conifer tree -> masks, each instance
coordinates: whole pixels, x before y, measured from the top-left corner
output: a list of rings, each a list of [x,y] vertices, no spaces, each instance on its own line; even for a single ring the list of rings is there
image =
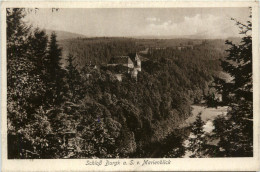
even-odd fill
[[[45,62],[47,57],[47,49],[48,37],[45,32],[45,31],[39,29],[39,28],[35,28],[37,29],[33,30],[28,38],[28,48],[27,55],[29,59],[33,64],[36,67],[32,69],[32,75],[34,75],[38,77],[38,85],[41,81],[42,84],[38,91],[40,92],[40,96],[33,100],[35,105],[37,106],[45,104],[46,101],[45,96],[46,91],[48,86],[46,82],[45,81],[46,70],[46,66]]]
[[[73,55],[69,54],[67,59],[67,63],[68,63],[66,67],[67,73],[67,81],[69,89],[68,93],[70,98],[72,102],[74,102],[79,98],[83,96],[82,86],[82,80],[80,74],[76,68],[76,65],[73,64],[74,59]]]
[[[15,135],[17,130],[23,127],[26,116],[26,108],[27,102],[29,95],[25,93],[24,84],[29,79],[28,72],[30,68],[30,61],[26,58],[25,53],[26,52],[28,43],[27,44],[28,32],[26,25],[21,20],[24,16],[24,9],[16,9],[8,8],[6,12],[7,12],[7,69],[7,102],[8,106],[7,108],[8,116],[7,114],[8,126],[8,137],[12,134]],[[13,156],[17,156],[17,151],[13,149],[14,150],[8,151],[9,155]],[[19,103],[16,101],[19,100]]]
[[[7,100],[8,108],[7,106],[8,132],[8,158],[35,158],[40,156],[41,152],[40,147],[47,143],[42,139],[47,133],[51,132],[51,130],[49,122],[42,107],[42,98],[45,91],[45,84],[42,79],[43,74],[41,70],[44,67],[39,63],[43,60],[45,55],[47,42],[45,34],[38,30],[34,31],[29,27],[22,20],[26,13],[24,9],[16,8],[12,9],[7,9],[7,81],[8,85],[7,94]]]
[[[22,20],[22,19],[25,15],[25,9],[21,8],[7,8],[6,10],[7,16],[6,20],[7,24],[7,49],[7,55],[9,58],[9,59],[15,56],[20,55],[26,52],[27,49],[26,48],[27,44],[26,43],[29,31],[30,31],[30,27],[25,24]]]
[[[62,100],[64,95],[64,71],[61,67],[61,60],[62,50],[58,45],[56,37],[57,37],[55,33],[53,32],[51,35],[51,36],[48,48],[48,53],[46,61],[47,72],[46,75],[46,82],[49,83],[49,90],[46,95],[51,103],[61,103]]]
[[[233,98],[229,100],[228,104],[230,107],[230,109],[225,117],[218,118],[214,121],[215,127],[215,136],[221,140],[218,143],[218,147],[217,152],[218,156],[235,157],[244,157],[253,156],[253,105],[252,72],[252,38],[251,34],[252,28],[252,24],[250,20],[245,24],[242,23],[233,19],[231,19],[236,21],[236,25],[241,29],[240,33],[243,37],[239,45],[236,45],[230,41],[226,41],[226,44],[230,45],[230,47],[227,51],[228,55],[225,60],[222,61],[222,66],[224,70],[228,73],[235,79],[230,83],[224,83],[222,88],[226,92]]]
[[[29,37],[29,51],[28,53],[30,54],[31,58],[30,60],[34,62],[37,66],[37,70],[36,72],[40,74],[44,74],[45,72],[45,63],[47,55],[47,51],[48,37],[45,32],[46,31],[41,30],[38,28],[36,28]]]
[[[204,157],[204,154],[206,146],[206,141],[205,132],[203,131],[203,127],[205,124],[201,117],[201,112],[197,115],[196,120],[192,125],[191,132],[191,134],[188,140],[189,142],[187,150],[192,152],[192,155],[189,157],[195,157],[199,158]]]

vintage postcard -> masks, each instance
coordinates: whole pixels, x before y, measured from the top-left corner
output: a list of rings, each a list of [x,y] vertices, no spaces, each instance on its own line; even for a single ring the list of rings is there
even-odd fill
[[[179,2],[121,2],[1,2],[1,146],[2,171],[206,171],[260,171],[259,150],[259,80],[259,3],[254,1],[236,2]]]

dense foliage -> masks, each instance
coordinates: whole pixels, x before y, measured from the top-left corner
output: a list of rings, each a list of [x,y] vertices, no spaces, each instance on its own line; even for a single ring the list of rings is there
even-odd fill
[[[196,59],[198,58],[206,60],[209,58],[213,60],[218,59],[224,55],[224,50],[226,46],[223,40],[208,40],[170,39],[140,39],[117,37],[116,38],[110,37],[99,37],[97,38],[86,38],[66,39],[60,40],[59,44],[63,49],[63,56],[65,57],[69,54],[71,54],[76,57],[77,57],[74,62],[78,65],[79,68],[84,67],[84,65],[90,63],[99,65],[108,63],[111,57],[119,55],[127,55],[128,53],[139,52],[141,49],[141,52],[147,52],[152,49],[154,50],[175,49],[180,46],[192,46],[196,52],[192,51],[186,51],[185,56]],[[184,55],[182,51],[175,51],[175,55],[181,57]],[[237,39],[233,38],[234,41],[237,42]],[[198,52],[201,55],[197,55]],[[164,51],[164,56],[166,53]],[[214,68],[217,66],[215,64]]]
[[[77,57],[74,62],[75,63],[79,65],[78,68],[84,67],[85,64],[90,64],[90,63],[99,65],[103,64],[103,65],[107,64],[112,57],[118,55],[126,54],[132,52],[136,52],[140,51],[143,47],[139,46],[136,46],[134,39],[128,38],[79,38],[75,39],[62,40],[60,44],[64,49],[64,55],[71,54],[76,57]]]
[[[204,153],[206,149],[206,137],[205,133],[203,129],[203,127],[205,124],[201,117],[201,113],[199,113],[196,118],[196,120],[191,127],[191,131],[190,136],[188,140],[188,143],[187,150],[191,152],[191,153],[190,157],[194,157],[199,158],[205,157]]]
[[[226,115],[219,116],[213,121],[214,125],[213,133],[210,134],[201,132],[207,139],[202,140],[202,142],[193,144],[193,147],[197,147],[203,145],[205,148],[196,153],[199,155],[213,157],[253,157],[253,92],[252,69],[252,38],[251,34],[252,30],[252,25],[251,21],[247,21],[247,24],[243,24],[237,20],[236,23],[241,30],[240,32],[243,36],[239,44],[235,44],[231,41],[226,41],[226,44],[229,45],[229,49],[225,50],[229,53],[225,58],[221,60],[221,65],[224,71],[230,74],[233,80],[229,81],[216,77],[215,80],[215,87],[223,96],[223,104],[228,105],[229,109]],[[202,131],[203,127],[200,125],[195,125],[196,127],[191,131]]]
[[[65,60],[55,34],[52,33],[49,40],[45,32],[39,29],[33,29],[27,26],[22,20],[26,13],[25,9],[7,9],[7,32],[8,94],[8,158],[65,158],[146,157],[182,157],[185,151],[182,144],[183,138],[181,134],[175,131],[178,127],[191,113],[190,103],[199,102],[209,92],[208,84],[220,69],[218,61],[225,53],[216,48],[212,42],[203,41],[192,49],[179,50],[173,47],[158,49],[151,48],[148,54],[144,54],[147,60],[142,63],[142,71],[138,75],[137,81],[126,75],[121,82],[117,80],[113,72],[105,65],[112,55],[120,55],[141,50],[145,45],[136,45],[133,39],[116,39],[103,42],[96,38],[86,46],[77,40],[71,43],[71,49],[64,49],[72,53],[67,55]],[[162,152],[149,152],[149,147],[157,147],[165,146]],[[99,68],[93,68],[87,61],[97,62]],[[62,60],[67,62],[62,65]]]
[[[230,41],[225,41],[230,47],[227,51],[229,55],[222,62],[222,66],[224,70],[230,74],[233,78],[232,82],[230,83],[223,82],[222,86],[220,91],[227,92],[228,94],[227,102],[230,107],[230,111],[228,113],[226,117],[221,117],[215,120],[215,131],[216,135],[220,140],[218,144],[219,149],[216,150],[216,154],[219,156],[236,157],[249,157],[253,156],[253,92],[252,69],[252,24],[250,20],[246,24],[236,21],[236,23],[240,29],[240,33],[243,37],[240,44],[236,45]]]

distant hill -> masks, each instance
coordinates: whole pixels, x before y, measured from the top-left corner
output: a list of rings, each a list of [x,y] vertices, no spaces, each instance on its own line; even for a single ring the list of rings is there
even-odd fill
[[[132,36],[132,38],[141,39],[201,39],[199,40],[207,39],[211,39],[209,40],[216,39],[221,39],[225,40],[230,38],[226,37],[220,37],[216,36],[216,37],[202,33],[201,34],[189,35],[174,35],[162,36],[152,35],[136,36]],[[242,39],[238,37],[232,37],[233,40],[233,38],[238,39]]]
[[[46,33],[50,36],[52,32],[55,32],[57,35],[57,39],[58,41],[68,39],[73,39],[81,37],[79,38],[85,38],[86,36],[81,34],[73,33],[64,31],[50,30],[46,30]]]
[[[49,36],[53,32],[55,32],[57,35],[57,39],[58,41],[62,40],[80,38],[87,38],[90,40],[97,40],[95,41],[105,40],[109,41],[111,39],[115,39],[113,40],[120,39],[147,39],[148,42],[150,38],[151,39],[158,40],[162,39],[166,40],[168,39],[183,40],[183,41],[192,39],[196,40],[211,39],[219,39],[226,40],[226,39],[234,41],[236,43],[237,43],[242,39],[238,37],[226,38],[215,38],[203,35],[204,34],[198,35],[173,35],[165,36],[147,35],[142,36],[116,37],[94,37],[88,36],[81,34],[64,31],[54,30],[46,30],[46,32]]]

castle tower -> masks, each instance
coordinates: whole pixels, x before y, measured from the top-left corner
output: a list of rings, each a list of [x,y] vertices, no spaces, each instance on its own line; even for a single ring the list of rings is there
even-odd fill
[[[137,65],[136,68],[138,71],[141,71],[141,61],[139,56],[136,52],[135,59]]]

